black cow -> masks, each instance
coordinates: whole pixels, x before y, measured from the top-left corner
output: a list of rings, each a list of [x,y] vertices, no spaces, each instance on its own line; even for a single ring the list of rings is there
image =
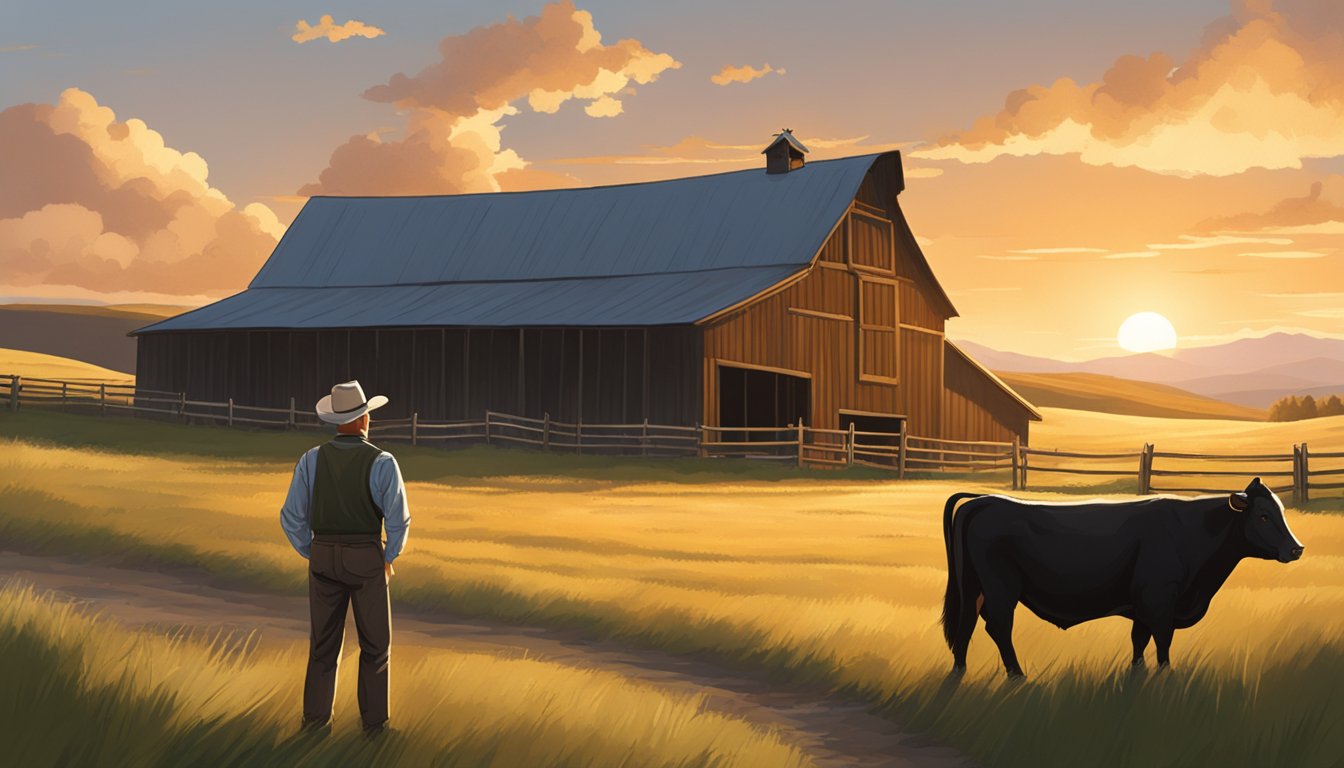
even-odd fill
[[[1003,496],[957,493],[945,505],[944,533],[948,562],[948,582],[942,618],[944,634],[954,657],[954,673],[965,670],[967,649],[979,615],[985,618],[987,632],[996,643],[1009,676],[1023,675],[1012,642],[1013,613],[1019,601],[1041,618],[1063,629],[1089,620],[1116,615],[1132,619],[1133,665],[1140,666],[1150,637],[1155,641],[1159,666],[1167,666],[1173,630],[1191,627],[1205,615],[1212,598],[1243,557],[1274,559],[1286,563],[1299,559],[1305,549],[1288,527],[1280,499],[1256,477],[1243,492],[1190,499],[1162,497],[1126,502],[1052,503],[1020,500]]]

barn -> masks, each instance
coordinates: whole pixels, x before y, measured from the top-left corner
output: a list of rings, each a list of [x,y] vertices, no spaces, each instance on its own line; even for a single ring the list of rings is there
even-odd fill
[[[422,197],[315,197],[310,200],[244,292],[138,330],[137,381],[142,388],[186,393],[188,398],[277,407],[314,402],[336,382],[354,378],[392,399],[384,414],[430,420],[478,419],[486,410],[561,421],[745,427],[805,423],[810,427],[890,431],[960,440],[1027,440],[1029,422],[1040,418],[1031,405],[945,338],[945,322],[958,314],[918,246],[898,202],[905,183],[898,151],[806,163],[806,148],[786,131],[765,149],[765,168],[665,181],[594,188]]]

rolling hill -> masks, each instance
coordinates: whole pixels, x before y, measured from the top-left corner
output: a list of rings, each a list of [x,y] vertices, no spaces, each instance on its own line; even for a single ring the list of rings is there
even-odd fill
[[[1135,416],[1175,418],[1222,419],[1250,421],[1264,421],[1267,415],[1263,410],[1209,398],[1171,386],[1090,373],[1074,372],[1036,373],[995,372],[998,376],[1036,406],[1070,409]]]
[[[112,370],[122,377],[135,373],[136,341],[126,333],[164,318],[185,311],[185,307],[154,305],[115,305],[101,306],[79,305],[10,304],[0,306],[0,348],[54,355]]]
[[[26,377],[77,381],[81,380],[131,382],[135,378],[119,371],[112,370],[77,360],[36,352],[0,348],[0,374],[20,375]]]

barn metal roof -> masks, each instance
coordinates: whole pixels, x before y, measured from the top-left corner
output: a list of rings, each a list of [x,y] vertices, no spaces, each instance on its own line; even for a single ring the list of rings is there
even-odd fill
[[[446,325],[496,326],[541,325],[648,325],[692,323],[754,296],[807,267],[853,199],[879,154],[813,162],[783,175],[758,169],[657,182],[578,189],[420,197],[312,197],[244,293],[141,329],[136,333],[212,329]]]
[[[792,266],[596,278],[454,283],[378,287],[282,288],[252,289],[142,330],[148,332],[193,329],[249,329],[444,326],[627,326],[688,324],[783,281],[798,270]]]

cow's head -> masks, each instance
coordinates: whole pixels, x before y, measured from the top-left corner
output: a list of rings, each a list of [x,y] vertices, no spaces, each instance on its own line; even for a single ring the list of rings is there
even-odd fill
[[[1305,549],[1291,531],[1284,516],[1284,508],[1278,497],[1256,477],[1244,491],[1230,494],[1229,505],[1242,516],[1245,536],[1255,556],[1265,559],[1276,559],[1284,563],[1299,559]]]

